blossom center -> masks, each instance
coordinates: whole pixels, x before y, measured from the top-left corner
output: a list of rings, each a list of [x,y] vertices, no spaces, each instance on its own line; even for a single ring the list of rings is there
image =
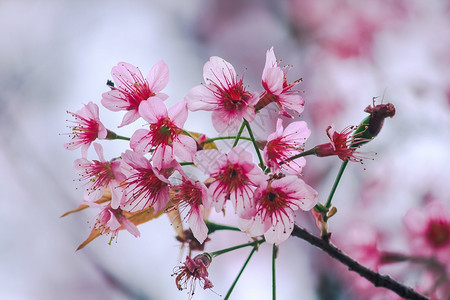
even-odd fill
[[[242,84],[242,81],[239,81],[236,85],[232,86],[228,89],[225,90],[221,90],[221,96],[223,108],[228,111],[239,111],[243,109],[247,105],[247,101],[250,95],[245,90]]]
[[[145,200],[152,205],[157,201],[160,193],[168,184],[162,181],[154,174],[153,170],[149,169],[137,169],[138,172],[130,176],[127,181],[127,186],[128,190],[127,197],[131,193],[130,197],[135,200],[140,199]]]
[[[146,79],[145,80],[143,76],[139,71],[139,74],[134,73],[130,70],[127,70],[130,74],[134,82],[131,82],[122,78],[120,74],[119,80],[123,88],[118,89],[123,95],[125,100],[129,103],[127,110],[131,110],[138,109],[140,103],[145,100],[156,95],[150,89],[149,85]]]
[[[274,189],[270,186],[268,186],[268,187],[261,197],[260,202],[261,207],[260,210],[264,209],[267,213],[267,214],[271,215],[275,212],[281,210],[282,210],[288,206],[286,201],[287,197],[286,193],[278,189]]]
[[[182,202],[186,202],[185,203],[190,205],[191,206],[197,206],[202,204],[202,193],[200,189],[194,184],[187,180],[183,180],[183,183],[174,189],[173,202],[178,204],[182,204]]]
[[[248,179],[239,165],[235,165],[230,163],[228,163],[224,168],[222,172],[215,178],[220,181],[223,190],[226,190],[227,198],[229,198],[231,192],[236,190],[248,183]]]
[[[169,118],[163,118],[165,119],[160,119],[157,123],[153,124],[150,125],[150,131],[152,134],[152,142],[151,140],[152,145],[153,145],[157,146],[161,144],[166,145],[171,145],[173,140],[177,135],[177,131],[178,127],[176,126],[171,122]]]
[[[450,224],[447,223],[442,220],[432,220],[428,226],[426,233],[426,237],[429,242],[436,248],[438,248],[442,247],[446,245],[450,242]]]

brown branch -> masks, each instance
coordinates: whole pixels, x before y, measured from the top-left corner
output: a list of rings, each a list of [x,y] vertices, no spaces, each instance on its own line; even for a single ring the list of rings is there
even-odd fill
[[[330,243],[328,239],[323,239],[315,236],[299,226],[295,225],[291,235],[302,239],[326,252],[329,255],[348,267],[348,269],[357,273],[371,282],[377,287],[382,287],[391,290],[403,298],[417,300],[428,300],[430,299],[414,291],[413,289],[403,285],[386,275],[382,275],[365,267],[345,254],[339,249]]]

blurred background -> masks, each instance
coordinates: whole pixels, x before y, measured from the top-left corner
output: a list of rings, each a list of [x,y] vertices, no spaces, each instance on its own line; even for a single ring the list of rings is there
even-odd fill
[[[334,200],[339,212],[329,223],[335,243],[341,246],[349,229],[365,224],[383,237],[383,248],[393,251],[408,252],[402,219],[409,208],[420,206],[430,198],[449,204],[450,92],[450,1],[390,0],[351,1],[265,0],[199,0],[187,1],[163,0],[141,1],[101,1],[1,0],[0,5],[0,184],[2,206],[0,221],[0,299],[187,299],[186,291],[179,292],[171,275],[175,266],[185,257],[167,218],[163,217],[140,226],[141,237],[136,239],[125,231],[119,234],[117,242],[108,245],[109,237],[99,238],[80,251],[74,250],[88,236],[98,211],[85,211],[60,219],[61,214],[78,206],[84,194],[71,165],[81,152],[64,150],[63,144],[68,141],[68,111],[75,112],[90,101],[100,104],[101,94],[106,91],[111,68],[122,60],[140,67],[144,75],[161,58],[170,68],[170,81],[164,92],[169,95],[168,106],[182,99],[191,88],[201,83],[203,64],[214,54],[232,63],[251,90],[261,91],[261,76],[267,50],[273,46],[281,65],[293,65],[288,74],[288,81],[304,78],[300,86],[306,103],[301,119],[307,121],[312,133],[306,148],[328,141],[324,130],[331,124],[339,131],[350,125],[357,125],[367,114],[362,111],[377,97],[376,102],[393,103],[397,110],[396,117],[387,120],[379,137],[362,149],[367,157],[363,165],[353,164],[348,167]],[[346,282],[343,275],[323,253],[298,239],[291,239],[281,245],[277,262],[278,299],[373,299],[368,296],[353,296],[356,292]],[[263,245],[249,264],[230,299],[271,299],[271,246]],[[250,251],[244,249],[216,258],[209,269],[215,292],[197,289],[194,299],[220,299],[227,291]],[[319,192],[321,202],[325,201],[340,165],[337,158],[309,158],[305,170],[305,180]],[[214,251],[247,241],[243,233],[213,233],[206,250]],[[100,107],[100,117],[106,127],[128,136],[141,125],[133,124],[120,129],[116,128],[123,116]],[[214,136],[209,113],[191,113],[185,128]],[[118,155],[128,146],[126,141],[102,141],[107,159]],[[309,213],[298,213],[296,222],[319,234]],[[257,132],[260,138],[274,130],[274,120],[263,125]],[[233,219],[216,215],[212,218],[217,222],[233,224]],[[401,270],[393,268],[386,271],[401,275]],[[406,282],[414,286],[414,278]]]

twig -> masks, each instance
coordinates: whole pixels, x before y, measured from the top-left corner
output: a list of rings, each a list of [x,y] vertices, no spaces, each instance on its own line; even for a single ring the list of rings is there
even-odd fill
[[[377,287],[383,287],[392,291],[404,298],[409,299],[429,300],[430,299],[414,291],[413,289],[403,285],[386,275],[382,275],[365,267],[345,254],[339,249],[330,243],[328,239],[324,239],[314,236],[304,229],[296,225],[295,225],[291,235],[302,239],[326,252],[329,255],[348,267],[348,269],[357,273],[371,282]]]

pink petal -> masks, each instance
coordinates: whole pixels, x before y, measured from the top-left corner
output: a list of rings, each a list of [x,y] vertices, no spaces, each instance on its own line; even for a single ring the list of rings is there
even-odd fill
[[[204,110],[209,111],[216,109],[218,106],[218,101],[214,95],[208,87],[204,85],[200,85],[191,89],[185,97],[185,101],[187,102],[187,106],[190,111]]]
[[[288,215],[281,214],[280,216],[282,220],[278,219],[276,224],[275,224],[265,232],[264,236],[266,240],[269,244],[273,244],[278,245],[288,239],[293,229],[294,225],[293,214],[291,210],[287,210]],[[273,222],[276,222],[275,218]]]
[[[181,134],[179,135],[178,136],[178,141],[174,141],[173,146],[174,155],[180,159],[185,161],[187,162],[191,162],[193,161],[193,157],[196,152],[197,148],[197,144],[194,139],[189,136]]]
[[[98,126],[99,124],[98,130],[98,134],[97,138],[100,139],[105,139],[107,135],[107,130],[105,126],[101,123],[99,121]]]
[[[126,152],[121,155],[124,162],[132,167],[132,168],[137,169],[141,168],[148,169],[152,169],[151,165],[147,158],[146,159],[143,155],[130,150],[126,150]]]
[[[219,110],[215,110],[212,114],[212,121],[213,125],[217,132],[222,133],[226,131],[228,132],[226,133],[236,132],[242,121],[242,117],[240,114],[227,112],[228,111]]]
[[[294,140],[300,144],[301,144],[305,143],[307,138],[310,136],[311,132],[308,128],[306,122],[302,121],[296,121],[288,125],[284,131],[283,135],[289,137],[290,137],[290,139]]]
[[[134,236],[137,237],[141,236],[140,235],[140,233],[138,229],[134,223],[124,217],[123,216],[121,220],[123,228],[125,229]]]
[[[142,153],[146,153],[150,150],[152,146],[151,141],[150,131],[145,129],[139,129],[135,131],[130,140],[130,146],[134,151]]]
[[[138,119],[139,119],[140,115],[138,111],[139,110],[134,109],[127,111],[127,112],[124,116],[122,121],[120,125],[118,126],[119,128],[132,123]]]
[[[101,145],[97,143],[94,142],[93,145],[96,152],[100,160],[100,162],[106,162],[105,157],[104,159],[103,149]]]
[[[155,212],[159,212],[164,209],[165,209],[170,199],[169,194],[169,189],[167,185],[160,190],[158,194],[158,198],[154,205]]]
[[[109,211],[109,213],[110,217],[108,222],[107,223],[108,226],[111,231],[113,231],[118,229],[122,226],[121,225],[117,219],[114,214]]]
[[[284,73],[281,68],[277,67],[275,68],[270,68],[266,70],[266,68],[262,79],[263,83],[270,93],[277,96],[281,94],[283,90],[284,74]]]
[[[406,227],[411,233],[419,235],[424,233],[427,229],[428,223],[428,219],[426,214],[424,211],[414,208],[413,208],[408,211],[403,220]]]
[[[112,197],[111,202],[111,206],[113,209],[117,209],[120,206],[123,194],[123,190],[120,186],[119,182],[114,180],[111,180],[109,184],[109,186],[111,193]]]
[[[151,99],[144,101],[141,102],[139,106],[139,113],[145,120],[151,124],[152,123],[157,123],[158,120],[164,118],[168,116],[167,110],[163,100],[160,99],[156,97],[151,97]]]
[[[134,223],[127,219],[128,218],[122,217],[122,220],[121,218],[123,228],[130,233],[136,237],[140,237],[141,235],[141,233],[139,231],[139,230]]]
[[[267,69],[273,68],[278,66],[274,52],[273,47],[271,47],[266,53],[266,59],[262,77],[263,79],[267,76],[265,74]]]
[[[161,60],[155,64],[151,69],[148,74],[146,78],[148,82],[151,91],[156,94],[166,87],[168,83],[169,79],[169,71],[168,66],[164,63],[165,62]]]
[[[188,220],[188,223],[191,229],[194,236],[198,241],[199,243],[203,243],[207,237],[208,232],[208,228],[205,223],[202,216],[201,212],[199,208],[193,209],[191,208]]]
[[[225,198],[226,194],[219,189],[218,190],[219,181],[215,181],[209,186],[208,190],[209,196],[211,200],[211,206],[215,208],[217,213],[221,211],[223,207],[225,202]]]
[[[119,62],[117,66],[113,67],[111,73],[114,82],[117,88],[122,89],[129,90],[129,87],[134,85],[136,82],[136,78],[139,78],[142,82],[144,78],[143,78],[142,74],[138,68],[128,63],[124,62]]]
[[[188,116],[187,103],[183,100],[182,100],[175,105],[170,108],[169,107],[168,114],[169,117],[175,125],[180,128],[183,128],[184,124],[186,121]]]
[[[92,119],[99,121],[99,107],[95,104],[92,102],[90,102],[82,108],[83,116],[87,118]]]
[[[212,56],[209,61],[205,63],[203,70],[203,74],[205,83],[209,84],[212,82],[219,83],[224,86],[228,86],[228,83],[236,81],[236,73],[234,67],[228,62],[221,58],[216,56]]]
[[[118,90],[114,90],[103,93],[102,96],[101,102],[104,107],[112,111],[117,111],[124,110],[129,107],[129,103],[121,99],[125,96]]]
[[[215,149],[209,149],[207,150],[203,150],[196,152],[193,158],[194,163],[198,169],[207,174],[211,174],[219,171],[222,166],[227,163],[227,158],[225,154],[222,153]]]
[[[303,113],[304,108],[304,104],[305,102],[301,96],[297,94],[288,95],[282,94],[278,99],[278,100],[281,104],[283,106],[296,112],[299,114]]]
[[[174,158],[173,148],[167,145],[160,145],[160,146],[156,148],[153,154],[152,161],[154,167],[161,170],[161,169],[165,168],[169,165],[170,165]]]

